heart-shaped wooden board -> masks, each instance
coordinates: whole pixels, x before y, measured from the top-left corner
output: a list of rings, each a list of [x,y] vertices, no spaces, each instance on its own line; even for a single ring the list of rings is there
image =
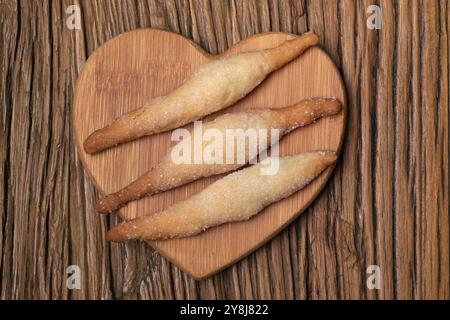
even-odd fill
[[[181,36],[170,32],[153,29],[142,29],[119,35],[98,48],[87,61],[77,82],[73,115],[74,134],[81,159],[89,175],[102,194],[114,192],[125,186],[151,168],[166,154],[172,145],[170,132],[156,135],[118,146],[96,155],[87,155],[83,149],[83,142],[91,132],[108,124],[121,115],[141,106],[156,96],[164,95],[178,86],[199,66],[219,57],[208,54],[192,42]],[[299,58],[269,76],[264,82],[245,98],[221,113],[253,108],[277,108],[287,106],[309,97],[337,97],[344,105],[344,110],[341,114],[323,119],[307,127],[295,130],[281,140],[280,155],[292,155],[303,151],[323,149],[340,151],[345,129],[345,92],[344,85],[337,69],[329,57],[320,48],[311,48]],[[332,171],[330,167],[304,189],[285,199],[270,206],[248,221],[237,223],[231,223],[210,229],[196,236],[187,238],[148,242],[151,246],[180,268],[197,279],[206,277],[222,269],[253,251],[267,241],[293,220],[313,201],[325,184]],[[221,176],[216,176],[198,181],[166,192],[131,203],[119,211],[122,218],[128,219],[157,212],[200,191]],[[284,33],[265,33],[250,37],[238,43],[222,55],[228,55],[274,47],[295,36]]]

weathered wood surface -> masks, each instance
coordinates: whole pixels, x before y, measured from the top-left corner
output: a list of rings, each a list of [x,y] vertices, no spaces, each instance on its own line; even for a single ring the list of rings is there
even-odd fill
[[[450,13],[448,1],[379,1],[382,11],[382,30],[368,30],[366,8],[373,2],[364,0],[246,1],[240,0],[180,1],[24,1],[0,0],[0,131],[0,203],[0,295],[1,299],[22,298],[126,298],[161,299],[203,298],[346,299],[435,298],[448,299],[450,295],[449,226],[449,35]],[[215,276],[198,282],[181,272],[142,243],[109,244],[104,241],[105,230],[118,219],[114,217],[99,217],[91,208],[97,194],[83,169],[75,149],[70,119],[75,81],[87,57],[101,44],[118,34],[141,27],[156,27],[180,33],[193,40],[210,53],[219,53],[249,35],[267,31],[284,31],[298,33],[313,30],[321,36],[321,46],[331,55],[341,71],[347,87],[349,112],[347,134],[342,157],[327,187],[307,211],[276,238],[247,258]],[[66,290],[66,268],[74,263],[82,270],[81,290]],[[66,8],[74,3],[81,7],[82,30],[68,30]],[[379,265],[382,272],[381,290],[368,290],[366,268],[373,264]]]

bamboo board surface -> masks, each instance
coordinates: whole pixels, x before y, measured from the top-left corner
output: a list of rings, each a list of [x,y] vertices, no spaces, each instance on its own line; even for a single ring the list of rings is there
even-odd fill
[[[88,59],[77,83],[73,116],[73,124],[77,145],[82,160],[93,181],[102,193],[111,193],[125,186],[155,165],[169,150],[172,144],[170,132],[155,135],[116,147],[96,155],[89,155],[84,152],[82,145],[87,136],[95,130],[103,127],[119,116],[137,108],[153,98],[166,94],[178,86],[199,66],[220,56],[210,55],[188,40],[176,34],[156,29],[143,29],[120,35],[102,46]],[[189,238],[148,242],[153,247],[178,266],[196,278],[202,278],[220,270],[259,247],[300,214],[315,198],[326,182],[331,172],[331,167],[311,184],[290,197],[268,207],[255,217],[245,222],[225,224]],[[335,97],[345,102],[345,90],[339,74],[331,59],[319,48],[312,48],[299,58],[272,74],[249,95],[221,113],[256,108],[276,108],[290,105],[308,97]],[[328,150],[339,151],[343,139],[345,123],[345,111],[338,115],[322,119],[312,125],[295,130],[283,138],[280,143],[280,156],[291,155],[310,150]],[[198,192],[221,176],[216,176],[197,181],[160,194],[133,202],[120,210],[120,215],[127,219],[160,211]],[[223,55],[228,55],[274,47],[293,36],[285,33],[266,33],[253,36],[238,43]]]

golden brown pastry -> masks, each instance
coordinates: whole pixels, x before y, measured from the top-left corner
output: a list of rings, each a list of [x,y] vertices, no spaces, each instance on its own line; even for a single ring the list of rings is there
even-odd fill
[[[201,178],[223,173],[235,170],[256,157],[259,152],[273,144],[272,137],[267,134],[267,141],[257,141],[258,147],[253,150],[249,146],[249,139],[245,139],[243,161],[237,161],[238,148],[233,148],[233,164],[227,164],[225,160],[222,164],[192,163],[188,164],[182,163],[178,164],[174,163],[170,152],[162,159],[158,165],[147,172],[129,185],[115,193],[107,195],[95,204],[95,209],[101,213],[108,213],[116,210],[127,203],[145,196],[168,190]],[[310,98],[288,107],[277,109],[261,109],[225,114],[203,125],[203,131],[210,129],[218,129],[224,138],[228,129],[267,129],[269,134],[271,129],[279,129],[279,137],[298,127],[307,125],[322,117],[333,115],[341,111],[341,106],[340,102],[333,98],[329,99],[319,98]],[[224,139],[222,150],[226,154],[227,145],[234,144],[235,139]],[[180,141],[174,148],[181,145],[184,141]],[[203,142],[204,149],[208,142]],[[191,151],[191,158],[193,158],[194,151]]]
[[[119,118],[106,127],[95,131],[84,141],[84,148],[87,153],[95,153],[124,142],[130,141],[145,136],[177,128],[209,114],[227,107],[244,97],[271,73],[302,54],[308,48],[318,44],[319,39],[315,34],[310,33],[287,41],[275,48],[252,52],[243,53],[215,60],[200,67],[180,86],[165,96],[154,99],[144,106]]]
[[[107,234],[107,240],[119,242],[134,239],[154,240],[190,236],[201,232],[211,227],[225,223],[246,220],[250,218],[272,203],[287,197],[305,186],[337,160],[334,152],[324,151],[302,153],[298,155],[279,158],[279,169],[276,175],[261,175],[262,162],[230,174],[210,185],[202,191],[184,201],[174,204],[166,210],[144,217],[137,218],[113,227]]]

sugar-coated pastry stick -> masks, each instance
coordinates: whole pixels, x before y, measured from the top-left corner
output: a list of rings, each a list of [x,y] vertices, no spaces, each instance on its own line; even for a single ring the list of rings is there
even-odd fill
[[[256,157],[257,153],[250,154],[252,149],[248,147],[249,139],[245,139],[244,154],[244,161],[238,163],[237,158],[238,149],[233,147],[233,154],[234,163],[228,165],[225,160],[222,164],[193,163],[187,164],[175,164],[171,158],[171,151],[153,168],[124,188],[101,199],[95,205],[95,209],[101,213],[109,213],[134,200],[163,191],[171,189],[198,179],[235,170]],[[322,117],[333,115],[341,111],[341,103],[334,98],[310,98],[288,107],[277,109],[259,109],[222,115],[203,125],[203,131],[210,129],[219,130],[222,136],[226,138],[226,129],[240,129],[244,131],[250,129],[267,129],[269,134],[271,129],[279,129],[280,136],[298,127],[307,125]],[[268,142],[257,141],[258,147],[253,151],[261,151],[271,145],[273,141],[269,135],[267,135]],[[227,145],[234,144],[236,140],[224,138],[222,149],[224,153],[227,149]],[[191,150],[191,160],[195,151]],[[204,147],[209,142],[202,142]],[[177,144],[183,144],[183,140]]]
[[[334,152],[326,151],[305,152],[298,155],[279,158],[279,168],[277,173],[273,175],[262,175],[260,170],[264,163],[260,163],[230,174],[207,187],[202,191],[184,201],[174,204],[166,210],[147,216],[134,219],[116,226],[107,233],[107,240],[118,242],[133,239],[154,240],[188,236],[197,234],[211,227],[225,223],[246,220],[255,215],[267,206],[286,197],[303,188],[328,167],[336,161],[336,156]]]
[[[245,96],[251,91],[272,72],[286,64],[300,55],[308,48],[318,44],[319,39],[315,34],[309,33],[302,36],[286,41],[277,47],[259,51],[243,53],[215,60],[200,67],[180,86],[165,96],[154,99],[141,108],[124,115],[117,119],[109,125],[92,133],[84,142],[84,148],[86,152],[92,154],[125,142],[134,140],[138,138],[173,129],[185,125],[206,115],[228,107]]]

